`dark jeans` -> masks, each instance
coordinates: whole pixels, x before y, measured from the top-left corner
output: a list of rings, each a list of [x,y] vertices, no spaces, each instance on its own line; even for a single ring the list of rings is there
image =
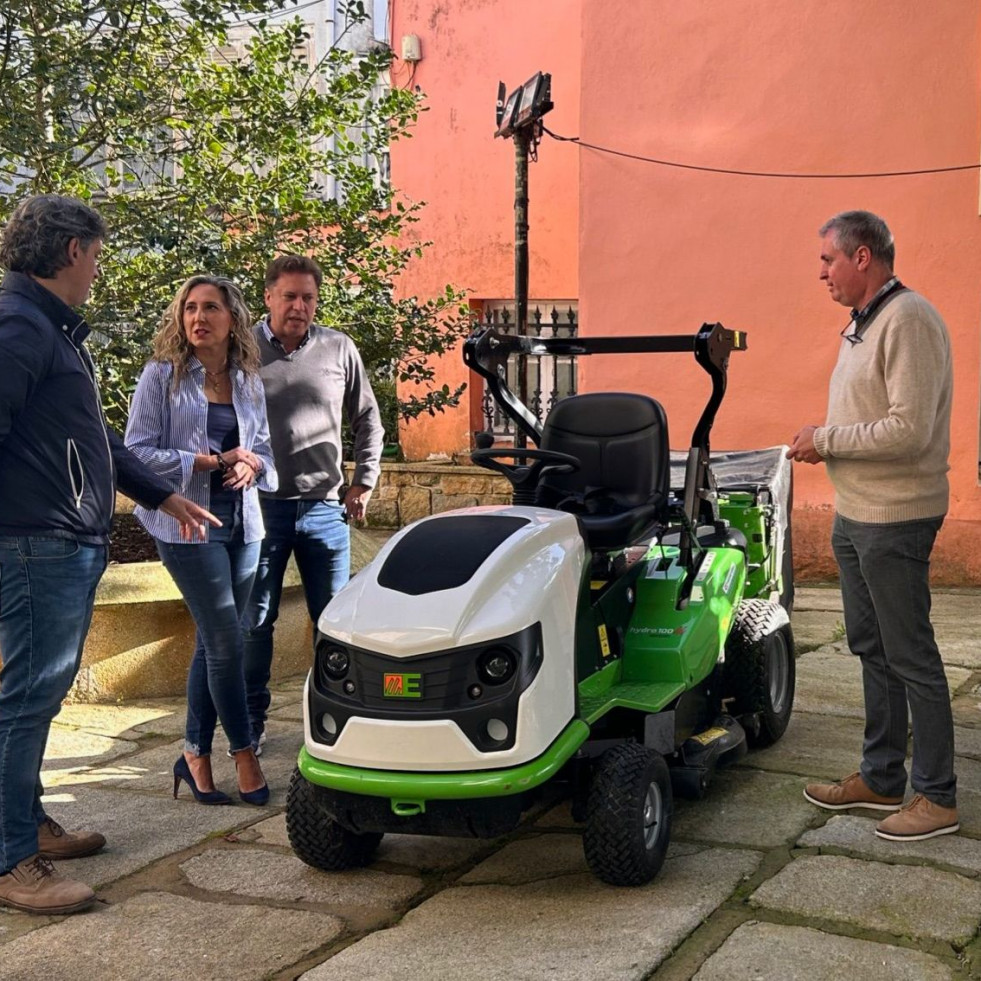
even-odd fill
[[[0,654],[4,663],[0,675],[0,875],[38,851],[37,828],[46,819],[41,803],[43,790],[39,776],[50,725],[76,676],[92,615],[96,588],[107,564],[107,547],[82,545],[73,540],[61,538],[0,536]]]
[[[185,730],[185,750],[199,756],[210,755],[216,723],[219,719],[232,752],[251,746],[246,700],[241,619],[252,588],[261,543],[244,544],[239,511],[223,513],[217,508],[214,513],[223,521],[223,528],[210,530],[208,543],[179,544],[156,541],[161,560],[179,588],[197,627],[196,642],[187,680],[187,714]]]
[[[294,553],[304,589],[309,614],[314,625],[330,600],[347,582],[350,576],[350,537],[342,503],[338,502],[261,498],[265,534],[253,589],[244,620],[246,678],[250,721],[254,742],[263,731],[270,700],[268,686],[273,654],[273,634],[281,599],[284,575],[290,555]]]
[[[906,785],[907,718],[912,718],[913,741],[911,782],[914,790],[940,806],[955,807],[956,797],[953,724],[948,684],[930,620],[929,557],[943,518],[892,524],[857,523],[836,515],[831,540],[840,571],[847,641],[851,651],[862,659],[866,722],[861,773],[866,785],[883,796],[903,796]]]

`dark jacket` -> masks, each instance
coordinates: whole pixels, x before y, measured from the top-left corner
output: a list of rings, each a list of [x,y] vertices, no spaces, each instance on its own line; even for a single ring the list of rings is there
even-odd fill
[[[90,331],[84,320],[63,301],[24,273],[8,272],[0,286],[0,535],[65,537],[92,544],[107,543],[114,510],[116,483],[122,492],[149,507],[157,507],[172,491],[137,460],[105,423],[92,361],[83,344]]]

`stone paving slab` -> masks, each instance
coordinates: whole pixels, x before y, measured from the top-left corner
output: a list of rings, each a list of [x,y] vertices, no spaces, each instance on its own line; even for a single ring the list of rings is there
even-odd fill
[[[981,792],[981,762],[967,757],[955,758],[955,772],[957,779],[957,793],[967,791],[976,793]]]
[[[834,641],[843,635],[842,612],[828,612],[794,609],[791,622],[795,646],[798,653],[805,652],[822,647]]]
[[[820,828],[808,831],[800,837],[798,844],[803,847],[833,848],[846,850],[853,855],[888,862],[896,859],[911,858],[939,864],[971,874],[981,874],[981,842],[958,834],[945,835],[919,842],[894,842],[879,838],[873,833],[878,820],[850,815],[836,815]]]
[[[959,694],[952,700],[952,712],[955,724],[966,727],[981,728],[981,695],[976,690]]]
[[[832,922],[836,921],[863,929],[882,931],[896,936],[942,940],[958,946],[964,946],[976,932],[981,916],[981,882],[952,873],[924,867],[904,865],[896,866],[839,856],[820,856],[799,857],[755,890],[749,900],[751,905]]]
[[[259,899],[347,906],[379,906],[389,909],[399,909],[410,901],[423,886],[420,878],[365,869],[342,872],[322,872],[311,868],[292,855],[244,846],[209,849],[181,864],[181,872],[193,886],[215,893],[227,893]]]
[[[140,705],[159,706],[161,713],[149,721],[135,725],[125,735],[140,738],[146,736],[183,737],[185,725],[186,702],[155,700],[147,703],[139,703]]]
[[[855,718],[830,716],[794,711],[784,737],[773,746],[752,752],[741,762],[741,766],[771,771],[800,774],[819,779],[838,779],[855,771],[859,766],[865,720]]]
[[[95,887],[101,886],[132,873],[158,859],[190,847],[214,835],[224,833],[260,816],[263,812],[243,804],[219,807],[198,805],[189,800],[167,801],[157,797],[86,787],[83,793],[57,791],[42,798],[46,811],[68,829],[86,828],[101,831],[108,839],[107,848],[96,855],[59,864],[59,869]]]
[[[796,683],[794,712],[818,713],[864,719],[864,702],[860,660],[846,651],[843,644],[830,644],[801,655],[796,661]]]
[[[704,799],[695,801],[676,799],[672,836],[703,841],[740,844],[760,848],[769,848],[793,841],[813,820],[814,807],[803,798],[804,778],[774,774],[757,770],[732,769],[716,771]]]
[[[981,762],[981,729],[976,729],[955,725],[954,731],[955,737],[955,752],[957,756],[975,758]]]
[[[796,666],[797,675],[794,711],[852,717],[864,720],[865,715],[861,665],[860,659],[850,654],[840,643],[826,646],[799,656]],[[969,679],[971,672],[963,668],[946,666],[947,684],[953,694]]]
[[[301,976],[306,981],[405,981],[472,981],[582,981],[583,977],[641,981],[745,879],[755,871],[760,858],[758,852],[711,849],[667,860],[658,879],[638,889],[619,889],[604,885],[588,875],[576,872],[571,856],[569,873],[558,882],[550,878],[520,886],[478,885],[446,889],[408,913],[396,927],[368,936]]]
[[[981,837],[981,793],[967,789],[959,784],[957,792],[957,800],[958,818],[960,825],[960,835],[965,836]],[[955,765],[959,767],[961,760],[956,760]]]
[[[6,981],[104,981],[108,979],[159,981],[190,979],[199,981],[260,981],[332,941],[344,927],[339,919],[324,913],[278,909],[245,904],[221,905],[159,893],[147,893],[113,906],[70,917],[3,945],[0,975]]]
[[[270,693],[271,697],[270,710],[272,711],[297,702],[302,702],[303,690],[306,678],[306,672],[279,681],[270,685]]]
[[[794,613],[795,617],[799,612],[810,611],[835,612],[841,617],[843,609],[840,590],[836,584],[827,586],[798,586],[795,590]]]
[[[459,880],[463,884],[471,885],[490,884],[518,886],[563,875],[589,873],[584,856],[581,836],[577,834],[545,833],[510,843],[486,859]]]
[[[57,779],[60,774],[78,772],[88,767],[108,764],[118,758],[134,752],[139,748],[137,743],[87,731],[53,726],[49,733],[42,770],[45,774],[45,783]]]
[[[271,710],[268,714],[269,718],[293,723],[296,729],[302,738],[303,713],[303,703],[301,699]]]
[[[917,951],[874,942],[826,934],[813,929],[756,922],[750,922],[740,926],[704,964],[692,981],[830,981],[853,978],[863,981],[949,981],[953,976],[952,970],[937,958]]]
[[[123,737],[130,735],[139,727],[153,728],[153,723],[174,715],[175,707],[171,704],[155,704],[149,702],[141,704],[113,705],[76,703],[63,705],[53,723],[54,727],[66,726],[75,729],[83,729],[89,732],[108,736]]]
[[[386,834],[379,845],[373,865],[385,864],[402,866],[423,872],[448,870],[469,862],[486,850],[495,847],[495,842],[477,839]],[[241,836],[241,840],[285,848],[291,848],[287,835],[285,814],[281,814],[254,825]]]

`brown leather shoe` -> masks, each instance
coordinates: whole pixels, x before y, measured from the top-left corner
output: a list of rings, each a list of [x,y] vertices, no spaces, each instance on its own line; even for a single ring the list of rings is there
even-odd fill
[[[95,900],[95,895],[91,888],[83,883],[65,878],[56,872],[50,862],[39,855],[35,855],[22,861],[7,873],[0,877],[0,904],[25,912],[43,915],[53,915],[73,913],[89,907]]]
[[[902,807],[903,797],[886,797],[873,792],[865,783],[859,772],[854,772],[836,783],[828,784],[813,783],[805,786],[804,797],[813,804],[829,810],[841,810],[858,807],[880,810],[898,811]]]
[[[76,832],[69,832],[49,816],[38,828],[39,853],[42,858],[50,860],[62,860],[88,856],[97,852],[105,846],[107,840],[101,833],[84,831]]]
[[[891,815],[876,826],[875,832],[878,837],[894,841],[917,841],[959,831],[957,808],[947,808],[933,802],[918,793],[896,814]]]

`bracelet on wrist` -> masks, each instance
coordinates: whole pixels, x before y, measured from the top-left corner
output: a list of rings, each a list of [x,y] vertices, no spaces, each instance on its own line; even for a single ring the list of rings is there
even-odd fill
[[[229,471],[230,467],[226,461],[225,461],[220,453],[215,454],[217,464],[217,468],[221,474],[225,474]]]

